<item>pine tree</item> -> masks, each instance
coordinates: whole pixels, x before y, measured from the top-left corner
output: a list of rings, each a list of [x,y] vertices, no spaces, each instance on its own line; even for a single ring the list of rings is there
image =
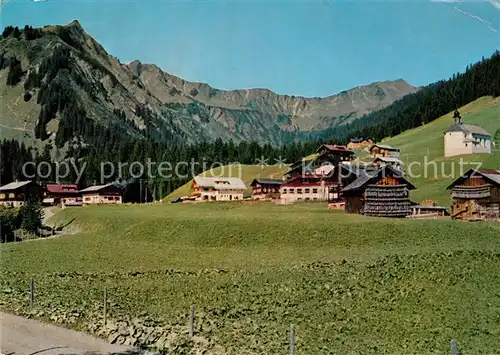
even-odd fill
[[[28,232],[38,235],[39,230],[42,226],[43,213],[40,202],[33,200],[29,200],[26,204],[22,206],[20,213],[22,218],[21,228]]]

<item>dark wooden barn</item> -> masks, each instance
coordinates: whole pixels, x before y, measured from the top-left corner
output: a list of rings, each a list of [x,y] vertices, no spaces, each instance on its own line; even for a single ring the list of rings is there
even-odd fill
[[[500,171],[492,170],[479,170],[471,169],[446,188],[451,191],[452,206],[451,207],[451,215],[453,219],[468,220],[500,220]]]
[[[368,216],[387,217],[393,217],[402,218],[407,216],[411,213],[409,191],[416,188],[404,177],[402,172],[389,165],[385,165],[373,171],[368,170],[359,172],[358,178],[341,190],[346,201],[345,210],[348,213],[361,214]]]

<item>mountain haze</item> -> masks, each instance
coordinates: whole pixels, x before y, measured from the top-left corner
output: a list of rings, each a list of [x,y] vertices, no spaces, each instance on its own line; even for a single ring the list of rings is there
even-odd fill
[[[385,107],[402,97],[419,90],[402,80],[380,82],[356,88],[323,98],[309,98],[277,94],[267,89],[219,90],[203,83],[189,82],[161,70],[158,66],[137,61],[125,65],[108,53],[99,43],[86,33],[77,21],[65,26],[47,26],[41,29],[22,29],[6,28],[0,40],[0,103],[4,109],[0,120],[1,138],[12,137],[25,139],[54,140],[59,147],[74,137],[82,137],[86,142],[103,126],[130,136],[177,142],[185,141],[190,142],[220,138],[233,141],[251,140],[275,145],[297,140],[348,122]]]

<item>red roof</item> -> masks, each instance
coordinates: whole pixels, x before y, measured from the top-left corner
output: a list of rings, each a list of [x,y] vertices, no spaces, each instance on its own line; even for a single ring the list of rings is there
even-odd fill
[[[75,184],[47,184],[46,187],[47,191],[51,193],[78,193],[78,186]]]

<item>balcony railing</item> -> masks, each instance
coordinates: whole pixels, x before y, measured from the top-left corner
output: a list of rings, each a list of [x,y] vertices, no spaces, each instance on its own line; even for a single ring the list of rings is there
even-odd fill
[[[452,198],[461,199],[475,199],[488,198],[491,196],[491,192],[490,185],[483,185],[479,186],[457,186],[452,189]]]

